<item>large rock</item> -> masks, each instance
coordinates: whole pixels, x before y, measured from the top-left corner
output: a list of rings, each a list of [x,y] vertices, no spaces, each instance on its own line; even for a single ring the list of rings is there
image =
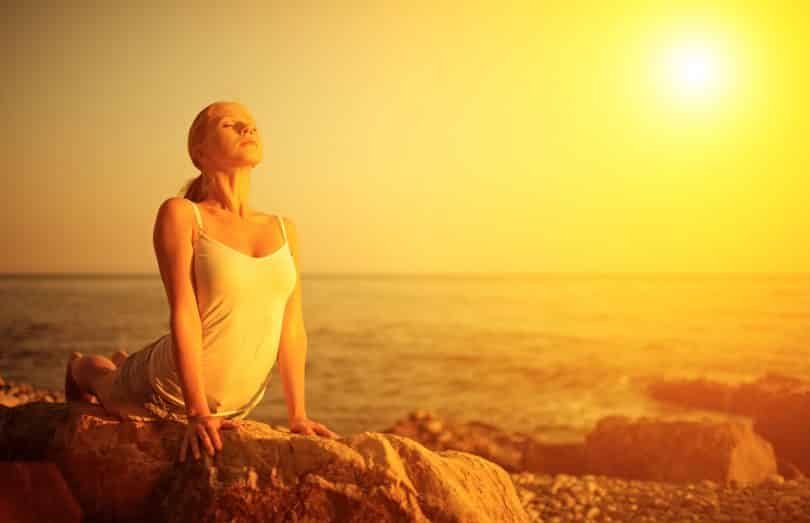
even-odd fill
[[[754,430],[772,443],[780,462],[780,472],[787,476],[794,466],[805,474],[810,475],[810,425],[806,422],[810,417],[810,382],[800,379],[773,374],[768,374],[753,382],[736,385],[730,385],[702,379],[697,380],[657,381],[648,386],[648,392],[656,399],[693,408],[708,409],[749,416],[754,419]]]
[[[509,472],[523,471],[523,448],[531,437],[524,434],[506,432],[492,425],[477,421],[464,422],[449,418],[442,418],[430,411],[416,410],[381,432],[388,434],[394,434],[412,439],[434,451],[451,450],[472,453],[498,464]]]
[[[522,471],[544,474],[558,474],[581,475],[587,474],[591,471],[586,459],[584,443],[549,443],[533,438],[526,442],[523,454]]]
[[[749,425],[736,422],[661,421],[644,418],[635,420],[622,416],[611,416],[600,420],[594,430],[586,436],[585,450],[588,466],[592,473],[636,479],[678,482],[688,482],[706,479],[721,482],[735,482],[741,485],[758,483],[777,473],[775,456],[771,444],[755,433]]]
[[[508,474],[500,467],[478,456],[453,450],[434,452],[406,437],[365,431],[334,440],[319,436],[306,436],[254,421],[243,420],[239,429],[221,431],[224,449],[213,458],[206,455],[198,462],[191,457],[181,464],[176,461],[184,425],[166,421],[149,422],[121,421],[108,416],[101,408],[92,405],[31,403],[13,408],[0,407],[0,445],[4,459],[44,459],[57,464],[88,519],[95,521],[132,521],[155,520],[175,521],[426,522],[521,522],[528,521]]]
[[[37,523],[45,521],[58,521],[62,523],[80,523],[83,519],[82,510],[69,489],[59,469],[51,462],[0,462],[0,522]]]

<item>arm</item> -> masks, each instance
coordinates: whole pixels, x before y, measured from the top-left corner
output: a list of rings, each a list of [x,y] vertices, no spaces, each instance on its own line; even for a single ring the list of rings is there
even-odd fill
[[[285,224],[285,228],[296,271],[296,283],[285,308],[279,344],[278,357],[279,369],[283,384],[289,419],[302,418],[307,418],[304,394],[304,373],[308,341],[303,319],[302,306],[300,271],[298,257],[298,251],[297,232],[294,223],[283,217]]]
[[[203,415],[210,414],[204,390],[201,355],[202,335],[201,322],[192,280],[192,254],[193,211],[183,198],[174,197],[165,200],[159,209],[154,228],[153,241],[159,267],[170,308],[170,323],[173,345],[173,356],[178,373],[188,416]]]

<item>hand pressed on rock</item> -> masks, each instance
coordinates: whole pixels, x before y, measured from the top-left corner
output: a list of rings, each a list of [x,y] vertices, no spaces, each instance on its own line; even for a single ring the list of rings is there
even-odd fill
[[[221,429],[234,429],[239,427],[239,423],[231,420],[228,420],[215,416],[190,417],[180,446],[179,461],[184,463],[186,456],[188,447],[191,447],[195,460],[199,460],[200,456],[200,442],[202,442],[203,448],[209,455],[214,456],[215,451],[222,451],[222,442],[219,431]]]
[[[299,433],[307,435],[322,435],[333,439],[341,437],[338,434],[333,432],[324,425],[309,419],[306,417],[297,417],[289,419],[290,431],[294,433]]]

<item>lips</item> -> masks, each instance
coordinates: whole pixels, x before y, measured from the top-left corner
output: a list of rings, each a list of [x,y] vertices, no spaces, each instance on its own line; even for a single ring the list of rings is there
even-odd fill
[[[248,140],[241,143],[240,146],[242,145],[246,145],[250,144],[257,145],[257,142],[252,140]]]

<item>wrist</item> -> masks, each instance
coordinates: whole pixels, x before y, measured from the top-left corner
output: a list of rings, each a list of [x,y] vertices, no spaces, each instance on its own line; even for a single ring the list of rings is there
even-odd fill
[[[211,414],[210,410],[206,408],[200,408],[192,407],[187,409],[186,417],[190,419],[210,416]]]

